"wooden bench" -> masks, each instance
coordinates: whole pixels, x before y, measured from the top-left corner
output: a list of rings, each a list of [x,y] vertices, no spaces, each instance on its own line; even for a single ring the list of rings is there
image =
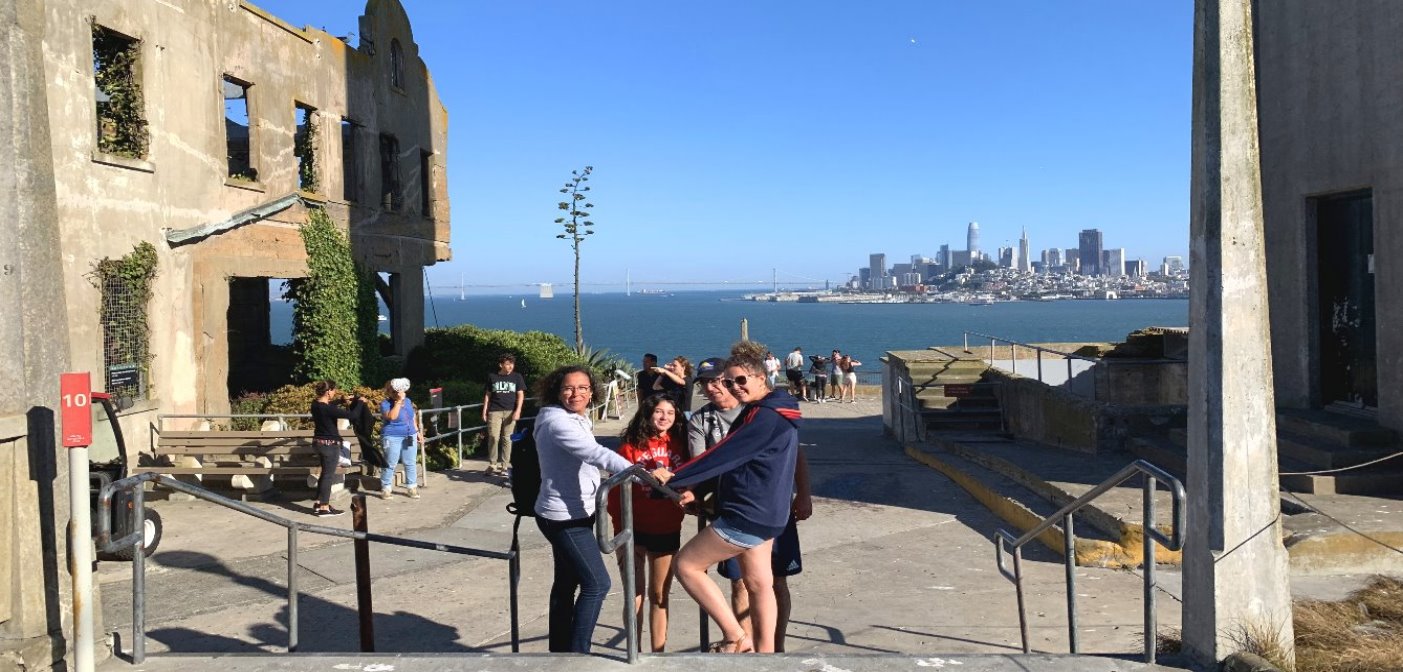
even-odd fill
[[[308,477],[320,475],[319,457],[313,444],[312,430],[260,431],[162,431],[157,434],[153,450],[158,462],[167,461],[171,464],[143,465],[138,469],[173,475],[216,476],[235,476],[234,487],[244,489],[264,489],[247,478],[238,477],[288,475]],[[351,461],[358,463],[360,456],[359,445],[353,433],[345,429],[341,438],[351,443]],[[347,475],[363,472],[359,465],[345,468]]]

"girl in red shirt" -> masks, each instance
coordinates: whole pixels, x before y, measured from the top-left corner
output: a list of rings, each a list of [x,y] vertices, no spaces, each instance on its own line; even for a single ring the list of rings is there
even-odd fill
[[[673,577],[672,564],[680,545],[683,511],[669,499],[653,496],[651,489],[636,483],[631,485],[634,529],[635,603],[640,643],[643,623],[642,610],[645,593],[650,605],[649,618],[652,652],[664,652],[667,634],[668,598]],[[650,472],[660,468],[675,471],[685,460],[687,442],[684,424],[674,401],[666,394],[656,394],[644,399],[623,434],[619,452],[628,461],[641,465]],[[619,490],[610,492],[608,507],[616,536],[622,529],[622,506]],[[621,577],[628,558],[619,553]]]

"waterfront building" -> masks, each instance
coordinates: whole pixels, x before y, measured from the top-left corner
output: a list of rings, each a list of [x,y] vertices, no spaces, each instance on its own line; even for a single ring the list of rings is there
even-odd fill
[[[1112,277],[1116,277],[1126,275],[1125,249],[1121,248],[1113,248],[1103,251],[1104,257],[1103,274]]]
[[[1097,229],[1087,229],[1080,232],[1079,236],[1078,257],[1081,274],[1091,276],[1101,275],[1102,247],[1102,232]]]
[[[968,225],[967,230],[967,245],[966,249],[971,260],[977,260],[980,258],[979,253],[979,226],[977,222],[970,221]]]
[[[886,257],[884,253],[874,253],[869,255],[869,287],[876,289],[884,289],[885,285],[882,279],[887,276]]]
[[[870,269],[866,267],[862,267],[858,269],[857,279],[858,281],[858,287],[864,289],[868,289],[872,288],[871,282]]]

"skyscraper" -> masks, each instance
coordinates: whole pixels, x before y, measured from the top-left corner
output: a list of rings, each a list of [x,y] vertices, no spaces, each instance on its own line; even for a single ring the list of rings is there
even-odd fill
[[[1101,274],[1102,248],[1103,250],[1102,233],[1097,229],[1087,229],[1081,231],[1079,235],[1079,252],[1078,257],[1080,264],[1080,274],[1089,276]]]
[[[936,262],[943,267],[944,271],[948,271],[952,269],[952,258],[949,244],[942,244],[939,249],[939,251]]]
[[[1113,277],[1117,277],[1127,275],[1126,266],[1126,257],[1124,248],[1113,248],[1105,251],[1105,264],[1102,274]]]
[[[1026,233],[1026,228],[1024,226],[1019,244],[1016,269],[1022,272],[1027,272],[1031,271],[1031,263],[1029,246],[1029,242]]]
[[[971,261],[979,259],[979,226],[977,222],[972,221],[968,224],[967,237],[967,248]]]
[[[885,257],[885,253],[874,253],[869,256],[869,288],[884,289],[886,284],[883,280],[887,275]]]

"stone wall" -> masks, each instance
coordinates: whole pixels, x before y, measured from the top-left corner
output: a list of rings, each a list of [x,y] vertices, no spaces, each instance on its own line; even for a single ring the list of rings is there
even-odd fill
[[[1036,380],[991,369],[986,376],[989,381],[1001,383],[996,389],[1007,431],[1018,437],[1065,449],[1095,454],[1125,450],[1128,437],[1150,427],[1182,426],[1187,411],[1184,405],[1124,404],[1095,400],[1040,383]]]

